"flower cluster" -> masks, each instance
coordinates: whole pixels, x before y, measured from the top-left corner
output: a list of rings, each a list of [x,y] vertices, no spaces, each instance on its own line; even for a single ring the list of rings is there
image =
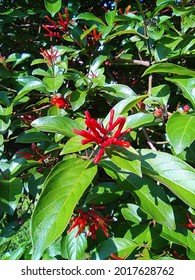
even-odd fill
[[[189,213],[186,214],[188,219],[188,223],[187,224],[183,224],[181,225],[189,229],[193,230],[194,235],[195,233],[195,223],[193,223],[192,219],[190,217]]]
[[[41,52],[40,53],[46,61],[48,66],[53,65],[55,65],[57,61],[57,59],[60,55],[58,51],[59,50],[54,50],[53,45],[52,47],[51,45],[50,50],[45,50],[47,49],[40,48]]]
[[[33,142],[31,146],[32,152],[30,153],[31,152],[18,151],[17,154],[24,158],[28,160],[34,160],[40,163],[41,163],[46,159],[49,157],[43,154],[45,153],[40,149],[36,146],[38,145],[34,143]]]
[[[88,34],[87,35],[87,45],[90,46],[97,44],[95,43],[97,42],[101,39],[102,35],[101,31],[100,33],[98,33],[96,28],[94,29],[93,30],[93,31]]]
[[[47,21],[48,20],[50,24],[42,25],[42,26],[48,33],[44,35],[50,37],[57,37],[61,38],[62,37],[61,33],[66,34],[68,31],[68,25],[75,21],[69,19],[68,11],[65,7],[64,12],[65,18],[64,20],[64,16],[60,13],[58,13],[59,21],[58,19],[57,23],[52,20],[49,16],[46,16]]]
[[[31,122],[36,119],[36,117],[30,114],[25,114],[20,116],[20,120],[26,125],[27,125],[27,128],[31,127]]]
[[[90,114],[87,110],[85,113],[86,118],[85,122],[86,126],[87,124],[88,130],[84,130],[78,131],[80,130],[74,129],[75,133],[84,137],[85,139],[81,142],[83,145],[92,142],[97,144],[100,148],[100,149],[94,160],[94,163],[97,164],[100,160],[104,154],[106,146],[107,147],[113,145],[118,145],[126,148],[130,147],[130,143],[124,140],[123,136],[128,133],[133,129],[129,128],[122,132],[122,130],[126,121],[126,117],[118,117],[114,122],[114,110],[113,108],[110,112],[110,117],[108,125],[108,128],[104,128],[102,124],[97,122],[94,118],[91,118]]]
[[[99,228],[102,230],[106,237],[109,237],[108,228],[108,222],[112,221],[114,220],[110,218],[106,216],[107,217],[101,217],[99,214],[94,208],[98,208],[98,206],[95,207],[89,210],[85,211],[81,209],[77,210],[77,211],[79,214],[72,219],[71,219],[70,223],[72,223],[71,227],[69,228],[68,232],[71,232],[71,230],[78,226],[78,229],[75,237],[76,237],[80,234],[78,233],[87,232],[87,237],[90,236],[91,236],[92,239],[96,239],[96,232]]]
[[[55,107],[67,109],[70,107],[70,102],[66,100],[65,99],[63,96],[54,95],[50,101],[51,104],[57,106]]]

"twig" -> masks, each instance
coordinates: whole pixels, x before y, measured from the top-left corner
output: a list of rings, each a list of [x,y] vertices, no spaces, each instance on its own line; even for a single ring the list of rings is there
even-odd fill
[[[153,74],[149,75],[148,82],[148,95],[151,95],[152,86],[152,82],[153,76],[151,75]]]
[[[156,147],[153,145],[153,140],[152,142],[148,135],[147,130],[144,128],[142,128],[143,133],[146,139],[148,144],[152,150],[157,151]]]
[[[125,62],[129,64],[133,64],[140,65],[147,67],[151,66],[150,65],[150,62],[149,61],[139,60],[133,59],[135,60],[131,60],[119,59],[114,60],[120,62]]]

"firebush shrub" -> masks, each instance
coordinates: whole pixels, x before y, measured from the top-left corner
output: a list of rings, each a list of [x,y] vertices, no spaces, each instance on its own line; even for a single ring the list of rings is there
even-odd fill
[[[136,260],[195,259],[195,71],[195,18],[194,1],[181,0],[133,1],[120,0],[88,1],[73,0],[69,1],[55,0],[36,1],[22,0],[0,0],[0,27],[1,32],[0,73],[0,259],[85,260],[129,259]]]

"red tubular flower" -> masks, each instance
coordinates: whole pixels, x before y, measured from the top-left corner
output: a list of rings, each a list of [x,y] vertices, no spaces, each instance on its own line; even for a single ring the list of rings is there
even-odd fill
[[[20,120],[24,123],[29,127],[30,127],[32,121],[36,119],[33,115],[27,114],[23,115],[21,115],[20,118]]]
[[[94,163],[97,164],[100,160],[104,154],[105,148],[111,145],[118,145],[126,148],[130,147],[130,143],[121,138],[128,133],[133,129],[129,128],[122,132],[126,119],[126,118],[122,117],[118,117],[114,122],[114,112],[113,108],[110,112],[110,118],[108,124],[108,129],[104,128],[102,124],[97,122],[94,118],[91,118],[90,114],[87,110],[85,113],[86,119],[85,124],[87,125],[88,129],[89,130],[82,130],[80,131],[74,128],[74,132],[79,135],[84,137],[85,139],[80,143],[85,144],[92,142],[98,144],[100,148],[100,149],[94,160]]]
[[[75,21],[69,19],[68,11],[65,7],[64,12],[65,18],[64,20],[64,16],[60,13],[58,13],[59,21],[58,19],[57,23],[52,20],[49,16],[46,16],[46,18],[49,22],[51,24],[43,25],[42,26],[48,33],[44,35],[46,36],[53,37],[58,37],[62,38],[62,35],[64,35],[60,33],[62,33],[66,34],[68,31],[68,25]]]
[[[85,211],[81,209],[76,211],[80,214],[69,221],[72,223],[71,227],[69,228],[68,233],[72,231],[72,229],[73,229],[78,226],[78,229],[75,237],[76,237],[80,234],[78,233],[87,232],[87,237],[90,236],[91,236],[92,239],[96,239],[96,232],[99,228],[102,230],[106,237],[109,237],[108,228],[108,222],[113,220],[106,217],[101,217],[98,212],[97,213],[93,207],[91,210]]]
[[[189,229],[193,229],[193,233],[195,234],[195,222],[194,224],[191,218],[190,219],[189,213],[186,213],[186,215],[188,219],[188,222],[190,223],[184,224],[181,225]]]
[[[57,106],[58,108],[62,108],[67,109],[70,107],[70,102],[65,100],[64,97],[56,95],[55,96],[54,95],[50,101],[51,104]]]
[[[57,59],[60,55],[58,51],[59,50],[54,50],[53,45],[52,47],[51,45],[50,50],[48,50],[40,48],[41,52],[40,53],[44,58],[47,62],[48,66],[52,65],[56,65],[55,64],[57,61]]]

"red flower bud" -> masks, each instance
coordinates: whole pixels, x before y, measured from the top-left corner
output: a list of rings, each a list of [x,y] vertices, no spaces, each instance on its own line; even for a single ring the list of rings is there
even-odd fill
[[[158,118],[162,117],[163,113],[162,109],[156,109],[154,112],[154,116]]]
[[[188,111],[189,113],[190,107],[189,105],[185,105],[183,108],[183,112],[187,113]]]

